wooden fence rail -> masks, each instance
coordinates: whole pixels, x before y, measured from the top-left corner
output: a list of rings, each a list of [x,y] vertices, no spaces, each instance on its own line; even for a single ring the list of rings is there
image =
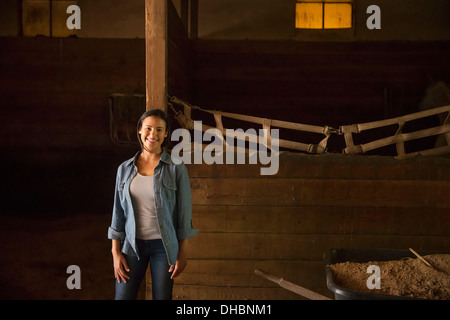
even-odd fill
[[[361,124],[341,126],[339,131],[344,135],[347,147],[343,151],[343,153],[350,154],[363,153],[386,146],[394,144],[396,145],[397,154],[396,158],[403,158],[419,154],[424,155],[438,155],[450,153],[450,105],[448,105],[395,118]],[[363,144],[354,145],[353,140],[353,134],[373,129],[390,126],[392,125],[398,125],[398,129],[394,135]],[[445,134],[446,146],[436,146],[434,148],[417,152],[406,153],[404,143],[408,141],[434,136],[440,134]],[[445,120],[438,126],[431,128],[405,133],[402,132],[405,125],[408,122],[429,117],[434,115],[445,115]]]
[[[272,127],[282,128],[319,134],[326,136],[316,144],[298,142],[282,139],[279,140],[279,147],[304,152],[318,154],[327,152],[327,141],[332,134],[344,135],[346,148],[341,151],[345,154],[355,154],[364,153],[387,146],[395,144],[397,152],[396,158],[400,159],[418,154],[425,155],[441,155],[450,153],[450,105],[431,109],[395,118],[359,124],[347,125],[341,126],[337,129],[327,126],[317,126],[269,119],[233,113],[209,110],[194,106],[176,97],[169,98],[172,103],[180,105],[184,108],[183,112],[175,110],[171,103],[171,107],[175,113],[175,117],[182,127],[192,130],[194,126],[194,121],[191,117],[191,110],[194,109],[213,114],[216,126],[225,136],[226,132],[222,124],[222,117],[225,117],[262,125],[263,129],[269,129]],[[398,124],[398,128],[395,134],[381,139],[377,139],[363,144],[354,145],[353,135],[369,130],[386,127]],[[436,146],[430,149],[407,153],[406,154],[404,142],[439,135],[445,135],[446,146]],[[442,120],[440,126],[404,133],[403,129],[406,123],[416,120],[440,115]],[[201,130],[205,131],[214,127],[203,125]]]

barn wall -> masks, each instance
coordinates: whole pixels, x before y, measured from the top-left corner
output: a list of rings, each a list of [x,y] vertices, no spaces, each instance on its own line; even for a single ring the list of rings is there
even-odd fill
[[[1,211],[28,212],[35,214],[39,212],[63,214],[69,211],[110,212],[114,183],[115,172],[118,164],[135,151],[136,147],[130,148],[115,145],[110,138],[110,123],[109,96],[113,93],[145,92],[145,45],[143,40],[129,39],[120,40],[98,39],[52,39],[38,38],[0,38],[0,45],[3,49],[0,54],[0,109],[2,124],[0,131],[0,146],[4,155],[2,162],[7,169],[5,173],[8,183],[1,187],[4,206]]]
[[[295,0],[241,0],[209,1],[199,1],[199,37],[203,39],[228,40],[275,40],[316,41],[389,41],[407,40],[411,41],[434,40],[449,40],[448,28],[449,24],[446,13],[450,8],[449,2],[444,0],[395,0],[354,0],[354,27],[350,30],[309,30],[295,29]],[[379,6],[381,13],[381,29],[374,30],[368,29],[366,22],[371,15],[367,13],[367,8],[372,5]]]
[[[194,104],[209,109],[241,113],[270,118],[309,124],[336,126],[384,119],[418,111],[419,104],[431,79],[450,82],[449,42],[380,42],[336,43],[249,41],[194,41],[192,47],[192,98]]]
[[[145,49],[144,40],[73,39],[24,38],[0,38],[3,50],[0,61],[2,70],[1,79],[1,110],[4,123],[1,130],[1,148],[29,148],[33,149],[70,148],[90,148],[112,146],[109,136],[109,95],[118,92],[142,92],[145,88]]]
[[[323,253],[330,248],[388,248],[428,250],[449,250],[450,232],[449,200],[450,182],[450,158],[415,158],[403,160],[395,160],[389,157],[326,155],[311,156],[287,153],[280,156],[280,170],[276,176],[260,176],[260,165],[188,165],[191,180],[193,204],[193,223],[201,232],[189,242],[189,263],[185,271],[176,282],[173,299],[301,299],[301,297],[277,286],[271,282],[254,274],[255,269],[261,269],[289,281],[333,298],[333,294],[326,287]]]
[[[446,0],[373,0],[354,0],[354,9],[355,22],[353,30],[328,30],[324,32],[317,30],[303,30],[295,29],[295,0],[208,0],[198,2],[199,37],[203,39],[228,40],[261,40],[328,41],[390,41],[406,40],[411,41],[450,40],[448,14],[450,3]],[[77,3],[81,10],[81,29],[77,31],[78,38],[145,38],[145,2],[140,0],[123,1],[119,0],[78,0]],[[2,0],[0,4],[0,20],[2,24],[0,36],[14,36],[21,35],[20,18],[20,0]],[[366,22],[370,15],[366,11],[370,5],[379,5],[381,12],[381,29],[371,30],[367,28]],[[180,12],[181,0],[172,0],[173,4]],[[65,22],[69,15],[65,15],[60,18]]]
[[[257,267],[322,293],[327,293],[321,259],[325,248],[337,246],[406,247],[435,250],[445,249],[449,239],[448,161],[440,158],[414,159],[397,162],[390,158],[344,157],[340,155],[308,156],[291,154],[281,159],[279,175],[272,177],[259,176],[259,167],[239,166],[189,166],[194,204],[194,224],[202,232],[190,242],[192,259],[187,270],[178,281],[174,298],[211,299],[236,298],[242,299],[277,298],[294,299],[298,297],[252,274]],[[110,214],[115,170],[119,163],[134,153],[135,149],[114,145],[109,138],[109,94],[119,91],[138,92],[145,84],[144,40],[13,38],[1,38],[1,93],[0,108],[3,124],[0,134],[8,184],[1,187],[3,211],[53,212],[59,216],[73,211]],[[352,45],[324,44],[305,44],[297,47],[284,43],[216,43],[194,42],[190,86],[191,102],[201,106],[256,115],[269,114],[274,118],[317,124],[347,123],[349,116],[359,120],[368,118],[371,110],[381,115],[386,110],[378,104],[383,102],[381,79],[389,84],[408,84],[416,100],[421,95],[411,88],[424,87],[417,72],[449,75],[444,57],[448,52],[448,43],[407,44],[379,43],[381,61],[377,59],[370,46],[356,55],[351,54]],[[304,69],[310,76],[314,68],[324,69],[328,76],[311,79],[299,93],[295,84],[304,84],[298,72]],[[325,115],[320,108],[320,95],[335,110]],[[365,71],[360,71],[366,61],[365,52],[377,62]],[[306,57],[319,60],[306,67],[302,61]],[[374,90],[372,97],[377,103],[370,104],[365,96]],[[301,65],[292,71],[288,59]],[[344,66],[358,79],[348,78]],[[356,109],[357,105],[364,105],[364,113]],[[391,48],[406,48],[400,54]],[[314,102],[305,103],[305,94]]]
[[[405,43],[313,43],[275,42],[234,42],[200,41],[188,43],[183,40],[182,50],[172,50],[177,63],[169,66],[171,76],[169,80],[169,94],[176,95],[204,108],[235,112],[308,124],[333,126],[379,120],[416,111],[428,85],[428,77],[449,82],[450,64],[448,57],[450,46],[449,42]],[[109,95],[118,92],[145,92],[145,45],[142,39],[61,39],[35,38],[0,38],[3,49],[0,58],[2,72],[0,77],[1,89],[0,108],[4,125],[0,130],[2,148],[60,149],[113,147],[109,134]],[[192,52],[189,61],[182,55],[183,51]],[[70,129],[66,128],[65,123],[70,123]]]
[[[192,188],[194,224],[201,232],[190,242],[189,266],[176,282],[173,299],[255,299],[299,299],[303,298],[255,275],[255,268],[263,270],[332,298],[332,294],[326,287],[323,254],[327,249],[337,247],[418,249],[423,250],[448,250],[450,222],[448,192],[450,175],[448,158],[413,158],[400,161],[387,156],[345,156],[334,154],[317,156],[283,153],[280,159],[280,170],[276,176],[260,176],[259,166],[241,165],[188,165]],[[201,107],[317,125],[337,125],[383,119],[417,111],[427,85],[427,77],[446,80],[449,74],[448,43],[387,43],[329,44],[305,43],[296,46],[291,43],[193,41],[191,54],[192,64],[192,103]],[[151,298],[151,278],[147,276],[147,298]],[[197,113],[192,118],[207,121],[212,119]],[[335,141],[336,151],[342,145]]]

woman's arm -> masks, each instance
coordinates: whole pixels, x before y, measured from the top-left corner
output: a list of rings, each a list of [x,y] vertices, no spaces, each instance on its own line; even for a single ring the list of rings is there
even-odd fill
[[[188,239],[183,239],[185,240],[179,240],[179,250],[177,260],[175,265],[171,265],[168,272],[172,272],[171,279],[175,278],[182,273],[185,268],[187,264],[187,259],[188,255],[187,250],[187,245]]]
[[[114,194],[114,198],[112,216],[111,224],[108,230],[108,238],[123,241],[125,237],[125,231],[124,233],[125,225],[125,220],[124,211],[121,204],[120,196],[120,192],[123,192],[123,187],[124,183],[121,182],[121,171],[122,166],[119,166],[117,171],[115,187]]]
[[[185,239],[190,239],[198,233],[197,229],[193,228],[192,221],[192,208],[191,191],[190,182],[186,166],[183,164],[177,166],[177,225],[177,236],[178,240]]]
[[[114,274],[115,277],[120,284],[121,280],[125,283],[129,277],[126,272],[129,272],[130,270],[127,264],[127,262],[125,258],[121,252],[121,245],[119,240],[112,239],[112,244],[112,250],[111,250],[113,258]]]

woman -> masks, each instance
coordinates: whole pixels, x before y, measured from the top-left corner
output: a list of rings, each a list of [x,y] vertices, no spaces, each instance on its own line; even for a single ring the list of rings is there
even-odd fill
[[[112,240],[112,252],[116,282],[115,299],[136,299],[140,285],[145,276],[146,270],[149,262],[152,280],[152,291],[153,299],[172,299],[173,280],[183,271],[187,263],[186,241],[199,231],[192,227],[192,222],[190,184],[187,170],[184,164],[175,165],[172,161],[170,156],[164,149],[169,140],[169,131],[167,117],[163,111],[156,109],[145,112],[137,122],[138,139],[141,149],[134,157],[122,163],[119,167],[117,172],[112,219],[111,225],[108,230],[108,238]]]

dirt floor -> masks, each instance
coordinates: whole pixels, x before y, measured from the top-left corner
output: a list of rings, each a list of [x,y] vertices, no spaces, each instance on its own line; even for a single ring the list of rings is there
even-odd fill
[[[450,300],[450,254],[435,254],[422,257],[434,267],[428,266],[418,258],[389,261],[372,261],[365,263],[346,262],[329,265],[335,277],[336,284],[344,288],[360,291],[393,295],[423,299],[444,300]],[[380,269],[380,289],[369,289],[366,282],[371,275],[366,271],[370,265],[377,265]]]
[[[0,272],[0,299],[41,300],[109,300],[114,298],[114,280],[112,268],[111,243],[107,238],[107,229],[110,223],[111,215],[87,214],[77,214],[63,217],[51,216],[45,216],[37,213],[32,215],[4,215],[0,217],[0,231],[3,239],[0,243],[0,249],[2,254]],[[81,289],[68,289],[66,283],[72,272],[68,273],[67,268],[72,265],[80,267],[81,281]],[[144,298],[144,290],[141,290],[140,299]]]

